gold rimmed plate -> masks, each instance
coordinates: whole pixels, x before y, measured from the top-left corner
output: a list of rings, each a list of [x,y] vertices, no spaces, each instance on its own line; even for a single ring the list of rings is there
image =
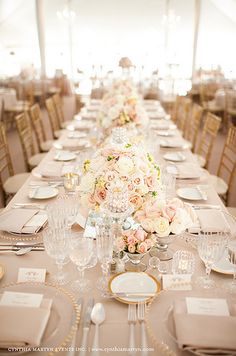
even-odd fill
[[[134,303],[145,302],[149,302],[160,290],[160,283],[152,276],[146,273],[142,272],[124,272],[115,275],[110,279],[108,287],[110,292],[114,297],[114,298],[123,303],[129,304]]]

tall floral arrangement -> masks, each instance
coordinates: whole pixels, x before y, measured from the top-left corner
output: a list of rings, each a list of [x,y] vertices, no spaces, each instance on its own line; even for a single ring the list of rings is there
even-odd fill
[[[126,184],[128,191],[128,198],[130,203],[133,207],[135,211],[140,208],[144,202],[144,198],[147,194],[158,195],[158,193],[161,189],[160,174],[160,168],[154,161],[150,154],[149,154],[141,148],[129,143],[119,148],[108,146],[97,151],[91,160],[86,160],[84,163],[84,173],[82,177],[80,185],[81,199],[83,206],[92,207],[99,207],[105,200],[107,196],[107,191],[114,182],[120,182]]]

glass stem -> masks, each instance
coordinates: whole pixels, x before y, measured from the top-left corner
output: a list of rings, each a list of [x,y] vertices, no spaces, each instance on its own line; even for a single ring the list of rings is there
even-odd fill
[[[82,280],[84,279],[84,267],[77,266],[77,268],[79,272],[79,279]]]
[[[208,265],[206,265],[206,277],[208,281],[210,279],[211,267]]]
[[[232,283],[236,285],[236,268],[234,268],[233,278],[233,282]]]
[[[62,261],[60,260],[56,260],[56,263],[58,270],[59,273],[62,273],[63,265]]]
[[[105,262],[101,264],[102,272],[104,280],[105,279],[107,278],[109,270],[109,263]]]

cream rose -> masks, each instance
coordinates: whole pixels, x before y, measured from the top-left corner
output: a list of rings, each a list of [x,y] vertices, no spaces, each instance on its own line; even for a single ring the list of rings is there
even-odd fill
[[[168,219],[163,217],[158,217],[154,222],[154,230],[160,238],[161,237],[165,237],[169,235],[171,231],[169,224],[169,220]]]
[[[143,219],[141,222],[141,225],[145,231],[150,232],[154,232],[155,230],[155,225],[153,220],[148,218],[145,218],[147,219]]]
[[[125,175],[131,174],[133,172],[134,168],[134,164],[131,158],[127,157],[120,157],[116,165],[117,170],[120,174]]]
[[[143,201],[142,197],[138,194],[132,194],[129,199],[129,202],[133,205],[135,210],[139,208],[140,208],[141,204],[142,206]]]

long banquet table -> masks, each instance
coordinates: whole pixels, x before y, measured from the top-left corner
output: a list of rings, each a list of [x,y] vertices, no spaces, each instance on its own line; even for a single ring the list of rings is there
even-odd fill
[[[128,310],[127,305],[118,301],[113,298],[106,298],[102,297],[99,291],[94,287],[92,291],[89,295],[84,295],[84,306],[87,298],[93,296],[96,302],[103,302],[106,313],[106,318],[104,322],[100,327],[100,340],[101,354],[112,355],[123,355],[128,354],[129,326],[127,319]],[[0,254],[0,262],[5,268],[5,273],[0,282],[0,287],[6,284],[17,281],[17,276],[19,267],[25,267],[46,268],[47,272],[46,282],[50,282],[50,275],[54,273],[56,269],[53,259],[48,256],[45,251],[39,252],[33,251],[23,256],[17,256],[13,254]],[[190,353],[180,351],[173,340],[168,333],[164,322],[165,314],[164,310],[160,314],[160,308],[158,309],[159,298],[157,297],[151,304],[151,313],[155,317],[158,333],[155,337],[155,340],[149,336],[148,343],[148,355],[163,355],[167,354],[186,355]],[[171,245],[173,250],[183,249],[193,252],[196,258],[196,264],[194,277],[204,273],[205,269],[203,264],[197,255],[197,251],[192,244],[184,239],[176,239]],[[32,175],[10,202],[6,209],[8,209],[15,203],[31,203],[32,201],[27,195],[30,181],[38,180]],[[223,210],[224,207],[219,197],[211,186],[206,186],[207,190],[208,198],[203,204],[208,204],[221,205]],[[96,280],[101,276],[101,270],[99,262],[96,267],[86,270],[85,275],[95,284]],[[212,272],[211,277],[218,283],[222,285],[232,279],[232,274],[230,276]],[[68,263],[64,268],[69,272],[70,280],[73,281],[76,277],[78,273],[74,264]],[[39,170],[52,160],[55,153],[55,148],[52,148],[43,161],[39,164]],[[136,347],[140,347],[141,333],[140,326],[138,323],[135,327]],[[80,348],[83,327],[82,322],[79,325],[76,341],[76,346]],[[88,342],[88,354],[90,353],[95,327],[91,325]],[[187,158],[187,162],[192,162],[194,158],[190,150],[185,148],[184,153]],[[160,157],[160,164],[164,164],[163,155],[171,150],[161,148],[159,153]],[[11,235],[6,241],[6,234],[0,233],[0,239],[1,243],[12,241]],[[37,204],[49,204],[57,198],[53,198],[47,200],[37,201]],[[177,182],[177,187],[187,185],[187,180]],[[64,188],[59,186],[59,194],[64,194]],[[70,282],[64,288],[70,292]],[[155,327],[151,327],[151,334],[155,334]],[[67,135],[66,130],[60,140],[63,140]],[[59,352],[61,354],[67,354],[67,350]],[[206,175],[206,179],[202,184],[208,184]],[[146,263],[148,263],[148,257],[145,255]],[[167,349],[162,342],[168,345]],[[83,308],[82,315],[85,313]],[[74,297],[78,298],[78,294]],[[68,314],[68,318],[72,317]],[[172,148],[171,152],[175,151]]]

